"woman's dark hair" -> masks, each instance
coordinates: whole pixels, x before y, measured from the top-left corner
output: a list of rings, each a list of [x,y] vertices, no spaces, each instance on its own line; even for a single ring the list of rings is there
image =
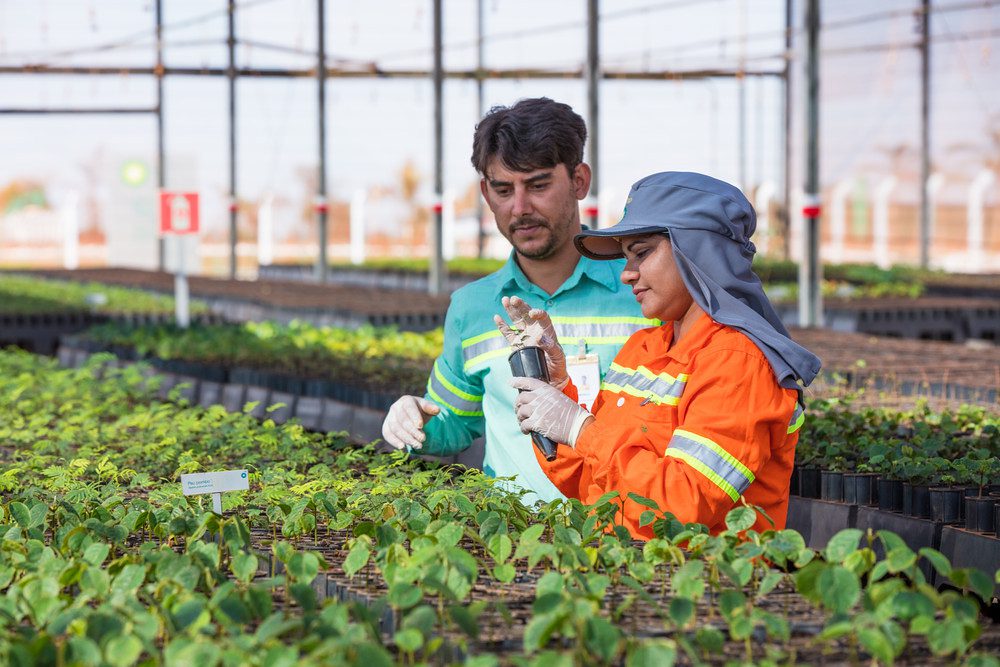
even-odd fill
[[[487,164],[497,156],[506,168],[522,172],[550,168],[563,163],[571,173],[583,160],[583,150],[587,135],[586,122],[569,106],[544,97],[520,100],[511,107],[499,106],[493,107],[476,126],[473,143],[472,164],[479,173],[485,175]]]

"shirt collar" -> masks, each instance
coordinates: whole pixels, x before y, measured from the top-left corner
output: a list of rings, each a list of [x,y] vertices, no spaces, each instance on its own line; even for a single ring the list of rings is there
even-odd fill
[[[556,291],[552,296],[557,296],[564,291],[570,290],[577,286],[584,277],[612,292],[617,292],[619,277],[617,270],[618,263],[613,261],[597,260],[581,257],[571,275]],[[540,288],[531,283],[515,260],[515,252],[512,250],[507,261],[499,272],[503,287],[507,288],[513,284],[525,292],[541,292]]]

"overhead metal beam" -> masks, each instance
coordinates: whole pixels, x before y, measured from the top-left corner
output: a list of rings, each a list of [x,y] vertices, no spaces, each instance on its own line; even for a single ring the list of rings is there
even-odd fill
[[[158,113],[158,107],[129,108],[125,107],[39,107],[35,108],[23,107],[0,108],[0,114],[10,115],[17,114],[154,114]]]
[[[756,77],[783,77],[783,69],[748,70],[741,73],[739,69],[709,68],[692,70],[627,71],[601,70],[599,78],[605,80],[674,80],[678,81],[719,78]],[[442,76],[448,79],[581,79],[584,75],[584,68],[565,70],[525,69],[473,69],[443,71]],[[0,66],[0,74],[100,75],[155,75],[156,67],[109,67],[23,65],[19,66]],[[364,69],[325,68],[326,78],[378,78],[427,79],[433,76],[433,70],[415,69],[382,69],[374,66]],[[240,77],[277,78],[288,77],[317,78],[318,69],[237,68],[236,75]],[[228,76],[228,67],[163,67],[162,75],[185,76]]]

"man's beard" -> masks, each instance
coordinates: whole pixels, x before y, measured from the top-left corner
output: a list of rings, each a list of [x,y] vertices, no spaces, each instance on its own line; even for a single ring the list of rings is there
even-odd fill
[[[511,241],[517,253],[529,259],[539,260],[548,258],[555,252],[558,241],[553,229],[552,225],[545,221],[536,219],[527,219],[513,224],[510,230]],[[514,242],[515,235],[514,232],[518,229],[527,226],[534,226],[548,230],[548,240],[540,246],[530,250],[523,249],[520,244]]]

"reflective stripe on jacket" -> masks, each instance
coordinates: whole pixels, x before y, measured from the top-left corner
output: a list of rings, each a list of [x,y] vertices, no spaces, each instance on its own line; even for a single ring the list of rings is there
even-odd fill
[[[673,324],[637,331],[620,351],[603,382],[594,409],[595,421],[582,432],[575,449],[560,444],[556,461],[549,463],[535,455],[548,477],[566,495],[591,504],[607,491],[619,491],[624,503],[624,523],[635,538],[652,538],[650,526],[640,526],[640,516],[647,508],[626,498],[629,491],[650,499],[683,522],[705,523],[713,533],[724,529],[724,516],[743,499],[763,509],[779,529],[784,527],[787,513],[789,484],[799,430],[804,418],[795,390],[780,387],[766,358],[746,336],[703,315],[672,349]],[[772,525],[760,515],[754,529],[767,530]]]

